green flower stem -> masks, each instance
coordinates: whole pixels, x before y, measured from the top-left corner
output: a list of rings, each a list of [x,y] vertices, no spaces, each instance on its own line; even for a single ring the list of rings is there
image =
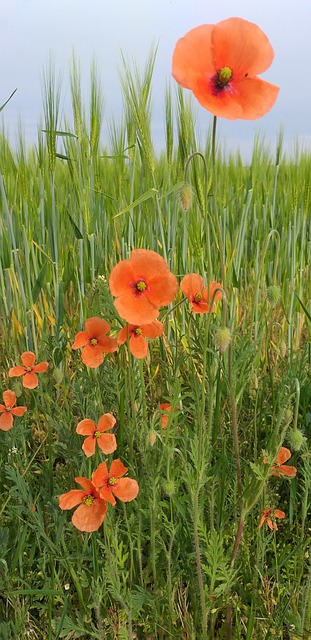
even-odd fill
[[[206,608],[204,587],[203,580],[200,544],[198,531],[199,525],[199,490],[196,490],[193,494],[193,529],[195,548],[196,565],[200,599],[202,619],[202,640],[207,640],[207,613]]]

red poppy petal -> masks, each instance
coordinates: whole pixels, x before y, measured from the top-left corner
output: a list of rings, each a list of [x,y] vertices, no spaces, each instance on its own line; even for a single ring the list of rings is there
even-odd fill
[[[8,373],[9,377],[15,377],[23,375],[27,372],[26,371],[25,367],[20,366],[11,367]]]
[[[109,474],[109,477],[119,478],[125,474],[128,470],[128,468],[124,466],[121,460],[117,459],[112,461]]]
[[[121,318],[134,325],[147,324],[151,322],[157,318],[159,314],[159,310],[157,306],[152,303],[144,294],[140,296],[135,295],[131,290],[115,300],[114,304]]]
[[[297,470],[294,466],[286,465],[282,465],[279,468],[279,472],[280,470],[281,474],[289,477],[293,477],[296,476],[297,472]]]
[[[184,276],[180,283],[180,287],[185,296],[190,300],[198,293],[202,294],[204,286],[204,281],[202,276],[198,274],[192,273]]]
[[[34,353],[30,351],[22,353],[21,358],[21,360],[23,364],[26,368],[29,367],[33,367],[34,363],[35,363],[36,357]]]
[[[3,397],[4,403],[6,407],[14,407],[16,403],[16,393],[10,390],[7,390],[3,392]]]
[[[285,447],[281,447],[278,453],[276,458],[276,462],[281,465],[288,461],[291,457],[291,453],[289,449]]]
[[[88,479],[84,477],[75,477],[75,482],[76,482],[81,486],[82,486],[86,493],[91,494],[95,493],[94,492],[94,485],[91,480]]]
[[[10,430],[13,426],[13,417],[11,413],[12,412],[7,412],[5,411],[0,417],[0,429],[4,431],[6,431]]]
[[[205,76],[206,77],[199,78],[193,84],[192,91],[200,104],[214,115],[220,117],[224,117],[228,119],[233,120],[240,118],[244,118],[243,109],[237,100],[235,86],[231,83],[226,90],[215,92],[214,82],[212,78]]]
[[[33,371],[37,373],[42,373],[47,371],[49,365],[48,362],[42,362],[40,363],[39,363],[33,367]]]
[[[162,335],[164,331],[164,327],[163,323],[157,320],[156,320],[151,323],[142,325],[141,324],[141,328],[144,336],[150,339],[153,339]]]
[[[116,421],[116,420],[112,414],[108,413],[106,413],[100,417],[98,422],[97,429],[98,430],[102,432],[104,432],[110,429],[115,425]]]
[[[85,322],[85,327],[89,335],[89,336],[97,338],[106,335],[110,330],[110,325],[103,319],[95,316],[95,317],[88,318]]]
[[[142,335],[139,335],[135,334],[137,335],[132,335],[130,338],[129,344],[130,350],[132,354],[135,358],[140,359],[146,358],[146,357],[148,353],[148,343],[146,338]]]
[[[128,334],[130,335],[130,325],[125,325],[119,332],[117,338],[117,343],[119,344],[123,344],[126,342]]]
[[[166,306],[172,302],[178,290],[178,284],[176,276],[169,272],[161,277],[161,275],[153,277],[150,281],[150,287],[147,293],[147,298],[148,296],[150,302],[159,307]]]
[[[83,420],[79,422],[76,428],[76,433],[80,435],[93,435],[96,430],[96,426],[94,421],[90,419],[83,419]]]
[[[24,375],[22,383],[25,388],[32,389],[36,388],[38,385],[38,379],[35,373],[31,372],[28,372]]]
[[[116,501],[113,495],[111,488],[106,485],[104,485],[99,491],[100,497],[104,500],[108,502],[114,506],[116,505]]]
[[[92,476],[92,482],[95,487],[98,488],[102,487],[109,477],[108,469],[106,463],[102,462],[93,473]]]
[[[279,87],[259,78],[246,78],[233,84],[235,89],[234,99],[240,106],[243,114],[237,117],[249,120],[256,119],[266,114],[273,106],[277,98],[279,91]],[[229,114],[223,116],[231,119]]]
[[[59,507],[64,510],[70,509],[78,505],[82,501],[85,496],[85,491],[75,489],[70,491],[59,496]]]
[[[130,261],[131,265],[135,272],[136,278],[141,278],[149,283],[149,280],[157,275],[164,275],[169,272],[169,268],[164,258],[157,253],[151,250],[141,249],[136,249],[131,252]]]
[[[79,348],[83,347],[87,344],[89,339],[89,335],[87,332],[83,331],[81,331],[76,334],[74,342],[71,348],[75,350]]]
[[[88,345],[83,348],[81,355],[82,362],[87,366],[91,368],[95,368],[99,366],[103,363],[104,359],[104,355],[102,349],[99,345]]]
[[[96,443],[96,439],[94,437],[90,436],[86,438],[82,445],[82,449],[87,457],[89,457],[95,454]]]
[[[185,88],[192,89],[193,78],[203,75],[207,73],[212,74],[216,72],[211,44],[212,32],[215,25],[204,24],[189,31],[185,36],[178,40],[173,54],[172,67],[172,75],[179,84]]]
[[[112,270],[109,280],[109,286],[112,296],[119,296],[127,293],[131,287],[131,283],[135,282],[135,274],[132,264],[131,266],[130,260],[123,260],[116,265]]]
[[[247,73],[251,78],[266,71],[270,66],[274,57],[274,51],[267,37],[261,29],[254,23],[238,18],[230,18],[217,23],[214,27],[212,33],[212,47],[214,56],[215,68],[220,70],[224,67],[228,67],[233,71],[234,77],[242,78]]]
[[[12,415],[19,417],[23,416],[26,411],[27,411],[27,407],[23,406],[19,406],[14,408],[11,410]]]
[[[106,336],[98,339],[98,344],[104,353],[111,353],[117,351],[118,347],[117,339]]]
[[[72,522],[77,529],[81,531],[88,532],[92,532],[98,530],[102,523],[105,517],[107,510],[107,506],[104,500],[100,499],[95,499],[92,505],[89,506],[84,503],[79,506],[74,513],[72,517]]]
[[[5,405],[4,405],[0,403],[0,412],[2,412],[6,411],[6,409]]]
[[[275,517],[282,519],[286,517],[285,512],[282,511],[278,509],[275,509],[274,514]]]
[[[117,447],[116,438],[114,434],[106,434],[106,433],[96,439],[98,440],[97,441],[98,445],[102,452],[106,455],[113,453],[116,449]]]
[[[139,492],[139,486],[136,480],[128,478],[121,478],[116,484],[116,485],[111,488],[115,496],[124,502],[128,502],[136,498]]]

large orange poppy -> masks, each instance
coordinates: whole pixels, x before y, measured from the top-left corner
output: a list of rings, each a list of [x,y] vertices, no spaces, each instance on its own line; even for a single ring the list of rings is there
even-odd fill
[[[232,120],[239,119],[245,119],[250,120],[259,118],[269,111],[275,103],[280,88],[256,76],[269,69],[274,57],[274,51],[267,37],[257,25],[239,18],[231,18],[220,22],[215,25],[205,24],[191,30],[177,42],[173,56],[172,73],[176,81],[183,87],[191,90],[201,105],[214,115]]]
[[[13,416],[23,416],[26,411],[27,411],[27,407],[21,406],[16,407],[16,393],[10,390],[3,391],[3,398],[4,404],[0,404],[0,413],[3,413],[0,417],[0,429],[4,431],[10,430],[13,426]]]
[[[101,498],[102,498],[113,505],[117,504],[114,496],[125,502],[131,501],[138,495],[139,487],[136,480],[129,478],[122,478],[128,470],[118,458],[111,463],[109,472],[105,462],[101,463],[92,475],[92,481],[94,485],[99,492]]]
[[[129,259],[121,261],[113,268],[109,280],[110,291],[116,299],[114,304],[120,316],[129,323],[137,325],[148,324],[154,321],[159,316],[159,308],[171,303],[178,289],[177,278],[170,272],[167,264],[162,256],[151,250],[137,249],[132,251]]]
[[[21,356],[21,360],[24,366],[17,366],[10,368],[8,375],[11,377],[23,376],[23,380],[22,383],[25,388],[33,389],[38,386],[38,378],[36,374],[39,373],[46,372],[48,368],[48,362],[41,362],[35,365],[36,355],[32,352],[23,352]]]
[[[182,291],[189,301],[191,306],[191,310],[195,313],[203,313],[214,312],[216,309],[215,303],[222,298],[221,284],[213,280],[208,286],[204,286],[204,281],[202,276],[198,274],[192,273],[187,275],[181,280],[180,287]],[[211,306],[212,299],[214,304]]]
[[[85,321],[85,331],[81,331],[76,334],[72,349],[76,350],[77,349],[82,348],[81,359],[85,365],[92,368],[96,368],[102,364],[104,360],[104,354],[116,351],[118,347],[116,339],[106,335],[110,330],[110,325],[103,319],[95,316],[90,318]]]
[[[116,420],[112,414],[106,413],[99,418],[98,425],[96,425],[94,421],[90,419],[84,419],[77,424],[76,431],[79,435],[87,436],[82,446],[82,449],[87,457],[94,455],[96,446],[96,442],[103,453],[106,455],[113,453],[117,447],[116,439],[115,435],[106,433],[109,430],[115,425]]]
[[[59,507],[63,510],[70,509],[79,505],[72,517],[72,522],[77,529],[86,532],[92,532],[97,530],[101,525],[106,515],[107,507],[105,500],[100,497],[99,493],[91,481],[84,477],[76,477],[75,480],[84,489],[80,490],[72,490],[59,496]]]
[[[118,344],[124,344],[129,336],[129,348],[132,354],[135,358],[142,359],[146,357],[148,353],[148,342],[147,338],[154,339],[162,335],[164,330],[163,323],[157,320],[155,320],[148,324],[138,326],[136,325],[129,324],[121,329],[117,337]]]

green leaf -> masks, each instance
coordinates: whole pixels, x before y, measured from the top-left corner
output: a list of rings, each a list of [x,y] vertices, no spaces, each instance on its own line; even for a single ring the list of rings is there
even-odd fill
[[[46,274],[47,266],[47,261],[46,261],[41,269],[32,291],[32,295],[33,303],[36,303],[37,300],[41,290],[43,287],[44,282]]]
[[[10,100],[16,92],[17,90],[17,88],[16,88],[9,97],[6,101],[0,108],[0,113],[3,110],[6,105]]]
[[[153,197],[154,197],[157,192],[157,190],[153,188],[151,189],[150,189],[137,199],[114,216],[112,217],[116,218],[125,213],[131,210],[143,202]]]

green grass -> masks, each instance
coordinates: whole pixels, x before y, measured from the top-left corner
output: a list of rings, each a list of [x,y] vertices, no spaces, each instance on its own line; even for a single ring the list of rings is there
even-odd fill
[[[156,156],[151,133],[151,106],[154,50],[142,71],[124,64],[121,81],[124,99],[123,122],[104,122],[103,96],[95,65],[91,68],[89,105],[82,102],[79,63],[73,58],[71,69],[72,116],[60,118],[61,87],[49,62],[43,86],[44,120],[35,146],[28,148],[21,133],[15,150],[3,130],[0,137],[1,195],[0,238],[0,335],[1,392],[12,388],[29,411],[7,433],[0,431],[1,480],[0,569],[0,638],[159,639],[243,638],[247,640],[308,638],[311,633],[310,549],[310,412],[311,250],[310,197],[311,156],[298,151],[294,160],[283,153],[281,134],[274,156],[259,138],[255,139],[251,163],[244,165],[239,154],[224,157],[218,140],[213,176],[212,131],[204,145],[197,142],[192,107],[185,92],[168,86],[163,102],[166,150]],[[86,319],[95,314],[108,320],[115,336],[121,325],[107,284],[112,267],[134,248],[152,249],[164,257],[178,280],[191,271],[222,283],[226,295],[214,314],[195,316],[178,293],[174,308],[160,312],[165,321],[165,337],[149,343],[150,355],[144,362],[134,361],[125,346],[107,357],[99,370],[87,369],[70,345]],[[103,526],[94,534],[79,533],[70,522],[71,512],[59,510],[58,495],[74,488],[74,477],[89,476],[104,457],[85,459],[75,425],[85,417],[96,420],[108,411],[117,418],[117,453],[141,488],[135,501],[109,508]],[[39,375],[39,388],[29,392],[7,374],[24,350],[35,350],[37,361],[48,360],[49,373]],[[263,450],[272,465],[281,444],[290,448],[298,474],[290,481],[271,476],[262,461]],[[283,509],[286,515],[277,532],[257,528],[263,508]],[[168,430],[161,430],[159,404],[168,401],[179,410],[170,414]],[[223,354],[218,348],[217,335],[223,324],[230,329],[232,340]],[[188,211],[182,207],[181,192],[185,183],[192,188],[192,201]],[[110,129],[107,149],[101,143],[103,127]],[[301,446],[297,446],[297,431],[305,435]]]

